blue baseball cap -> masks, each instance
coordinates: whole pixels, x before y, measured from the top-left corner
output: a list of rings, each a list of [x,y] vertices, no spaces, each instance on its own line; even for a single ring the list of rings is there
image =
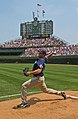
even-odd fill
[[[39,53],[46,55],[46,50],[40,50]]]

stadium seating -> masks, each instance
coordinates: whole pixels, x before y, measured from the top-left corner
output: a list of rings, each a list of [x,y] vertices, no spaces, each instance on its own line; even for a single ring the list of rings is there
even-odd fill
[[[52,38],[40,39],[35,39],[29,40],[31,39],[24,39],[26,38],[22,39],[18,39],[13,41],[14,40],[7,42],[6,42],[1,45],[0,43],[0,48],[24,48],[25,50],[25,52],[24,52],[19,56],[24,57],[35,57],[40,49],[43,48],[48,52],[46,53],[52,52],[56,52],[57,54],[57,56],[63,55],[61,56],[70,55],[78,55],[78,45],[69,45],[64,41],[61,39],[57,37],[53,36]]]

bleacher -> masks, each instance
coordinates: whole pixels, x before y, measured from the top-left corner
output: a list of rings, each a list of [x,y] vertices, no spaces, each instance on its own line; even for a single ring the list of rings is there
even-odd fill
[[[57,37],[52,36],[54,37],[50,38],[48,38],[44,39],[46,38],[40,39],[33,39],[29,40],[31,39],[25,39],[27,38],[15,40],[13,41],[14,40],[7,42],[4,43],[0,46],[3,48],[14,48],[27,47],[43,47],[48,46],[46,47],[50,46],[54,47],[52,46],[66,46],[67,45],[64,41]]]
[[[44,48],[47,52],[47,53],[52,52],[56,52],[57,54],[57,56],[74,55],[78,55],[78,45],[70,45],[66,42],[58,37],[54,36],[50,37],[52,38],[35,39],[25,39],[27,38],[14,40],[7,42],[6,42],[1,45],[0,46],[0,55],[10,55],[8,56],[13,55],[19,55],[21,57],[35,57],[40,49]]]

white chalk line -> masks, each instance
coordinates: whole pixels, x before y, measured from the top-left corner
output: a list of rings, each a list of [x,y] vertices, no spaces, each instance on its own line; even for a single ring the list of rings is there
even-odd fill
[[[18,96],[22,95],[19,93],[20,94],[15,94],[3,96],[0,96],[0,99],[8,98]],[[28,94],[32,94],[39,93],[42,91],[35,91],[31,92],[28,92]]]

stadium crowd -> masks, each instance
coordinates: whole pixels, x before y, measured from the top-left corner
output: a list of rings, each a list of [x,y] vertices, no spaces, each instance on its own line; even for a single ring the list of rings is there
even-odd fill
[[[68,46],[63,46],[57,47],[59,46],[55,47],[48,47],[44,48],[47,52],[47,53],[52,52],[56,52],[56,56],[58,56],[63,55],[61,56],[68,55],[78,55],[78,47],[74,45],[70,45]],[[23,57],[33,57],[37,56],[39,50],[43,48],[28,48],[24,50],[26,51],[20,56]]]
[[[35,57],[40,49],[44,48],[47,52],[48,53],[52,51],[52,52],[56,52],[57,57],[58,56],[61,55],[65,56],[63,55],[78,55],[78,45],[69,45],[65,42],[59,38],[53,36],[52,38],[40,39],[20,39],[13,41],[14,40],[7,42],[3,43],[5,44],[0,45],[0,48],[19,48],[24,47],[25,49],[25,51],[22,55],[21,53],[21,57],[33,57],[31,56]]]
[[[13,40],[8,42],[5,42],[5,43],[1,45],[1,47],[6,48],[12,48],[16,47],[14,48],[23,47],[39,47],[43,46],[41,47],[46,46],[64,46],[67,44],[65,43],[61,40],[59,38],[51,37],[53,38],[48,38],[44,39],[46,38],[42,39],[26,39],[26,38],[22,40],[23,39],[19,39],[14,41]]]

